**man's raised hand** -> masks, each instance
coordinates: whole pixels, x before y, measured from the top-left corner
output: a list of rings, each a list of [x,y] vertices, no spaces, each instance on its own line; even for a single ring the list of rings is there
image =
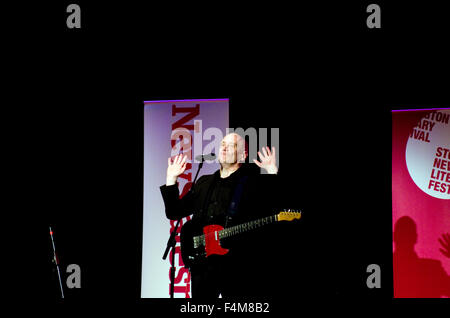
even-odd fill
[[[269,147],[263,147],[262,149],[262,153],[258,151],[258,155],[261,161],[254,159],[253,160],[254,163],[261,168],[265,169],[269,174],[277,174],[278,170],[276,163],[276,156],[275,147],[272,147],[272,152]]]
[[[167,186],[176,184],[178,176],[182,174],[185,170],[186,168],[186,164],[187,156],[180,154],[176,156],[173,159],[169,157],[168,160],[168,165],[166,179],[166,184]]]

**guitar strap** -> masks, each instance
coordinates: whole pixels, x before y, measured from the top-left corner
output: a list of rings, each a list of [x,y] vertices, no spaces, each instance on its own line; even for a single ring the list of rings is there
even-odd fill
[[[245,184],[249,176],[245,175],[239,179],[239,180],[234,192],[229,208],[226,215],[225,227],[227,227],[229,222],[232,222],[233,217],[237,214],[238,209],[239,205],[242,195],[244,187]]]

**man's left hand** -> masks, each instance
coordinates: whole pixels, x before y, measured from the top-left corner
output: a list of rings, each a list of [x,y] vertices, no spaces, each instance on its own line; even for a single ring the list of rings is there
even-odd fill
[[[269,147],[263,147],[261,152],[258,151],[258,156],[261,161],[254,159],[253,160],[254,163],[261,168],[265,169],[269,174],[277,174],[278,170],[276,163],[276,156],[275,147],[272,147],[272,152]]]

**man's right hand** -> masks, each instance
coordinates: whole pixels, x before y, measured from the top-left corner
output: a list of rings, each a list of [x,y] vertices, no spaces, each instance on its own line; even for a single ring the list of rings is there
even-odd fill
[[[166,186],[168,186],[176,184],[178,176],[182,174],[185,171],[186,167],[186,163],[187,157],[181,154],[176,156],[173,159],[169,157],[168,160],[168,165],[166,179]]]

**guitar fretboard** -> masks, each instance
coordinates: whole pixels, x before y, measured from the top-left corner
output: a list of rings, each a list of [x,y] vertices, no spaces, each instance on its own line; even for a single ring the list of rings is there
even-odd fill
[[[277,221],[277,215],[273,215],[267,217],[252,221],[234,226],[232,227],[226,228],[218,232],[219,234],[219,238],[226,238],[235,235],[264,226]]]
[[[274,215],[269,216],[259,219],[231,227],[215,232],[206,233],[206,235],[218,235],[218,239],[226,238],[232,236],[270,224],[276,222],[280,220],[288,220],[299,219],[302,213],[294,212],[281,212],[280,214]],[[193,236],[194,245],[194,249],[201,245],[205,246],[205,234],[197,236]]]
[[[255,229],[278,221],[278,215],[273,215],[264,218],[237,225],[232,227],[226,228],[218,232],[219,237],[220,239],[229,237],[243,233],[247,231]],[[198,236],[194,237],[194,247],[198,247],[200,245],[205,245],[205,234]],[[209,235],[214,235],[214,233],[209,233]]]

